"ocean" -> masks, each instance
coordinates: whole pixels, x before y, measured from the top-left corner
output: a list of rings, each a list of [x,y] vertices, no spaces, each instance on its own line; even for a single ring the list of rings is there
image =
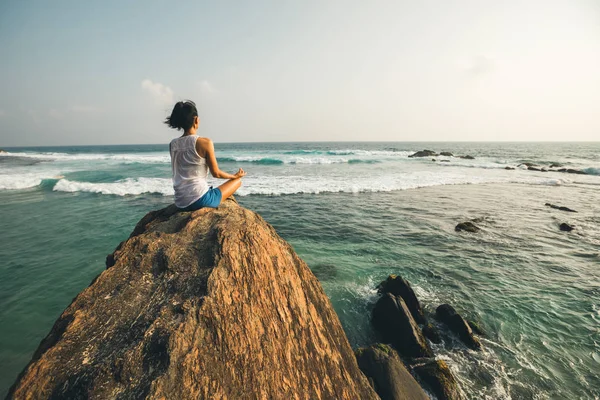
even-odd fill
[[[308,264],[322,283],[354,348],[371,343],[376,339],[368,318],[378,296],[375,287],[390,274],[399,274],[410,281],[427,313],[446,301],[484,328],[483,352],[475,352],[457,343],[434,345],[434,350],[451,367],[468,399],[600,399],[600,143],[512,143],[307,142],[301,143],[245,143],[215,144],[220,168],[232,173],[242,166],[248,173],[236,197],[240,204],[261,214]],[[160,145],[94,146],[7,148],[0,155],[0,392],[3,397],[65,306],[105,268],[105,258],[132,230],[138,220],[148,212],[173,202],[167,139]],[[587,173],[579,174],[527,170],[524,161],[546,167],[554,163]],[[408,158],[411,153],[425,149],[475,157],[471,159],[446,156]],[[455,224],[477,218],[481,231],[475,234],[454,231]],[[547,207],[546,202],[578,210],[572,214]],[[559,230],[561,222],[576,227],[571,233]]]

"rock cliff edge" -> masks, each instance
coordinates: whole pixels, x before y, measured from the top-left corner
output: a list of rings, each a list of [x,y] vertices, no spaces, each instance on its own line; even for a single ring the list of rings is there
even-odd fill
[[[227,201],[220,208],[178,213],[173,206],[147,214],[138,224],[128,240],[124,241],[107,260],[107,269],[76,297],[59,318],[9,392],[8,398],[23,399],[54,398],[177,399],[206,398],[231,399],[249,398],[322,399],[374,399],[378,398],[361,372],[338,318],[317,279],[289,245],[257,214],[239,206],[233,201]]]

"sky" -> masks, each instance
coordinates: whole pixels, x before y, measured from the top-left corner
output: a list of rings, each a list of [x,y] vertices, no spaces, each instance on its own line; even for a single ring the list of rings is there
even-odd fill
[[[198,104],[201,124],[198,134],[222,142],[316,141],[600,141],[600,4],[597,0],[415,1],[250,1],[232,2],[176,1],[31,1],[0,0],[0,147],[17,146],[164,143],[179,134],[162,123],[177,100],[192,99]]]

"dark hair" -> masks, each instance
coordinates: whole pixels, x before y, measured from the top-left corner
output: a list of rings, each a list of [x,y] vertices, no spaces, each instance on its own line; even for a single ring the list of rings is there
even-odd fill
[[[193,126],[194,122],[194,117],[198,116],[197,108],[194,102],[189,100],[176,103],[170,116],[165,119],[164,123],[170,127],[178,130],[182,129],[185,130],[189,130]]]

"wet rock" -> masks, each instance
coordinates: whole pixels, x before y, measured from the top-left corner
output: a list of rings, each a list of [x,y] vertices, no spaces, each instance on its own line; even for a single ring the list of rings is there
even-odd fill
[[[458,336],[461,341],[470,348],[474,350],[481,350],[481,344],[478,339],[474,336],[471,328],[464,318],[459,314],[456,311],[450,304],[441,304],[436,310],[436,316],[438,320],[448,326],[449,330]]]
[[[551,208],[563,211],[570,212],[578,212],[574,210],[567,207],[554,205],[550,203],[545,203],[545,206],[551,207]]]
[[[542,171],[541,169],[536,167],[530,166],[528,166],[527,169],[533,171]]]
[[[441,156],[453,157],[453,153],[449,152],[441,152],[440,155]]]
[[[439,400],[459,400],[463,398],[457,382],[454,376],[447,365],[443,360],[427,359],[420,359],[413,362],[412,369],[417,375],[431,390]]]
[[[390,293],[385,293],[377,302],[373,311],[372,318],[372,322],[374,327],[381,335],[384,341],[393,345],[402,356],[411,358],[420,357],[431,357],[433,353],[402,297],[394,295]]]
[[[434,162],[437,161],[435,158],[431,160]]]
[[[130,237],[112,255],[108,268],[77,296],[61,315],[9,392],[8,399],[234,399],[257,398],[289,399],[299,397],[329,399],[378,399],[376,394],[361,371],[334,309],[316,277],[288,244],[259,215],[228,200],[217,209],[203,209],[193,212],[179,212],[171,207],[147,214],[138,224]]]
[[[450,162],[450,160],[440,160],[440,162]]]
[[[474,333],[481,336],[486,336],[485,332],[479,323],[475,321],[471,320],[466,320],[469,326]]]
[[[409,282],[400,276],[392,274],[384,281],[379,284],[377,288],[379,293],[383,294],[388,293],[402,297],[412,316],[418,324],[424,324],[425,320],[424,313],[417,297]]]
[[[515,168],[513,167],[507,166],[503,169],[508,170],[515,170]]]
[[[424,325],[422,329],[423,335],[433,343],[439,344],[442,340],[438,330],[430,323],[428,323]]]
[[[557,170],[559,172],[575,174],[579,174],[586,175],[587,173],[583,171],[574,169],[570,169],[562,168]]]
[[[0,149],[0,153],[6,153],[8,152],[3,149]]]
[[[538,165],[533,163],[527,162],[523,162],[525,163],[518,164],[517,167],[525,166],[528,167],[538,167]]]
[[[558,168],[563,167],[563,165],[559,163],[553,163],[548,167],[551,168]]]
[[[569,232],[575,229],[574,228],[574,227],[566,223],[561,223],[559,227],[560,230],[563,231]]]
[[[409,399],[428,400],[429,398],[417,382],[406,368],[395,350],[389,346],[384,344],[375,344],[366,348],[360,348],[355,352],[359,367],[372,384],[378,395],[384,400],[398,400]]]
[[[473,160],[476,158],[470,155],[466,155],[464,156],[459,156],[459,158],[464,159]]]
[[[460,223],[456,225],[455,230],[456,231],[458,232],[463,231],[474,233],[480,231],[480,228],[478,227],[473,223],[469,221],[461,223]]]
[[[439,155],[435,152],[430,150],[424,150],[413,153],[412,155],[409,155],[409,158],[418,157],[428,157],[437,156]]]

